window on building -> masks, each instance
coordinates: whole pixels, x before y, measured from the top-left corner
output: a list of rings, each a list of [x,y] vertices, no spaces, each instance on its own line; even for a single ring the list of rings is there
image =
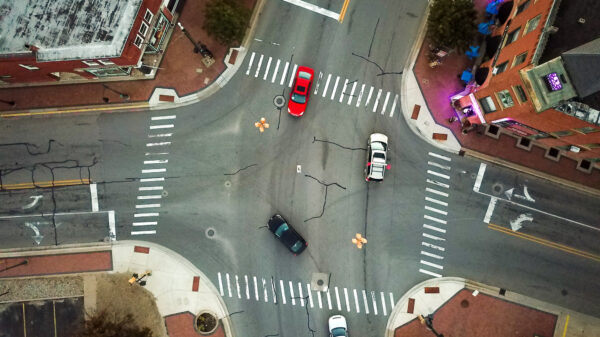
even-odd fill
[[[142,22],[140,26],[139,33],[143,36],[145,36],[148,30],[148,25],[146,23]]]
[[[103,65],[114,65],[115,63],[107,59],[105,60],[99,60],[97,61]]]
[[[513,42],[514,42],[518,39],[520,31],[520,27],[519,27],[508,34],[507,37],[506,44],[504,45],[508,45]]]
[[[138,35],[136,35],[136,39],[135,37],[133,44],[137,47],[141,49],[141,46],[143,42],[143,38]]]
[[[147,8],[144,16],[144,20],[149,23],[152,21],[154,15],[153,14],[149,9],[148,10]]]
[[[98,63],[94,61],[81,61],[85,64],[89,66],[99,66],[99,63]]]
[[[508,61],[506,61],[500,64],[501,65],[496,66],[494,70],[494,74],[497,75],[505,71],[507,67],[508,63]]]
[[[487,96],[479,100],[480,105],[484,113],[491,113],[496,111],[497,110],[493,100],[491,96]]]
[[[581,133],[586,134],[597,132],[600,132],[600,128],[588,126],[588,127],[579,128],[573,129],[576,131]]]
[[[516,56],[513,62],[512,68],[513,67],[514,67],[521,64],[526,61],[527,55],[527,51]]]
[[[539,15],[528,21],[525,27],[524,35],[536,29],[541,19],[541,15]]]
[[[513,88],[516,94],[518,100],[522,103],[527,101],[527,97],[523,88],[519,85],[515,86]]]
[[[505,108],[509,108],[515,105],[512,97],[510,94],[509,90],[503,90],[497,93],[497,95],[498,99],[503,107]]]
[[[529,7],[530,3],[530,0],[524,0],[518,7],[516,13],[517,16],[519,14]]]
[[[18,65],[28,70],[32,70],[31,71],[35,70],[39,70],[39,67],[27,65],[25,64],[20,64]]]

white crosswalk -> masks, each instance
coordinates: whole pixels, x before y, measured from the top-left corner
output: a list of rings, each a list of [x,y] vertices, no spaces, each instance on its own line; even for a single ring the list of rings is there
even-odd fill
[[[313,83],[314,96],[328,97],[332,101],[350,106],[353,105],[358,108],[362,104],[365,109],[374,113],[378,112],[382,115],[393,117],[398,106],[399,94],[381,89],[364,83],[358,83],[358,81],[341,77],[334,74],[325,74],[320,71]],[[291,64],[286,61],[261,54],[252,51],[247,65],[246,76],[252,77],[273,83],[279,78],[279,85],[291,87],[293,83],[293,76],[298,68],[298,64]],[[368,93],[366,100],[362,100],[366,89]],[[371,100],[374,91],[376,92],[374,100]],[[279,66],[285,62],[285,66],[281,67]],[[276,64],[272,68],[272,63]]]
[[[218,286],[220,295],[232,298],[251,300],[261,302],[313,308],[334,311],[342,311],[387,316],[391,312],[395,305],[393,293],[380,292],[354,289],[330,286],[326,292],[312,290],[309,283],[304,282],[277,280],[271,278],[243,275],[245,276],[234,275],[218,272]],[[259,294],[263,294],[262,298]]]
[[[428,162],[429,169],[427,171],[428,177],[426,181],[428,185],[426,189],[424,222],[422,226],[423,230],[422,237],[423,237],[419,272],[434,277],[442,277],[443,264],[445,248],[443,246],[445,239],[447,220],[444,219],[448,214],[447,210],[449,193],[448,193],[450,185],[446,183],[452,177],[448,174],[452,167],[446,163],[451,162],[451,158],[432,152],[428,153],[430,159]]]

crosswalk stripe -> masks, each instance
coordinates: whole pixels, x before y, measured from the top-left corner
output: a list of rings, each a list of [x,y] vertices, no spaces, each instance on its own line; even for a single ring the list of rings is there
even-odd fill
[[[360,104],[363,96],[365,85],[366,87],[366,84],[362,84],[360,92],[357,100],[356,107],[359,107]]]
[[[439,237],[426,233],[422,233],[422,236],[428,238],[432,240],[441,241],[445,241],[446,239]]]
[[[318,290],[317,294],[319,306],[319,308],[322,308],[322,301],[321,292],[319,291]]]
[[[255,56],[255,52],[252,52],[248,66],[246,73],[247,76],[248,74],[249,76],[250,72],[253,62]]]
[[[255,74],[255,78],[258,77],[264,56],[264,55],[261,54],[258,64]]]
[[[366,291],[364,290],[362,290],[363,300],[363,302],[365,309],[366,314],[369,314],[369,309],[366,295]]]
[[[375,292],[373,291],[371,291],[371,297],[373,304],[373,311],[375,315],[378,315],[378,311],[375,297]]]
[[[378,107],[380,96],[381,98],[382,89],[379,89],[376,98],[375,102],[373,106],[372,112],[375,112],[377,109],[377,105]]]
[[[390,306],[392,310],[393,310],[393,309],[395,306],[395,302],[393,297],[393,293],[389,293],[390,302]]]
[[[329,99],[333,100],[334,99],[337,88],[337,86],[339,82],[340,77],[338,76],[337,75],[336,80],[334,86],[332,90],[331,98]]]
[[[299,281],[298,283],[299,297],[301,299],[300,303],[303,308],[304,306],[304,298],[302,290],[302,285]]]
[[[440,259],[440,260],[444,258],[445,257],[435,254],[424,251],[421,251],[421,254],[426,256],[438,259]]]
[[[343,87],[341,93],[340,92],[339,103],[341,103],[342,102],[347,88],[347,85],[349,81],[348,79],[345,79]]]
[[[385,316],[387,316],[387,311],[385,301],[385,297],[383,292],[380,292],[382,307],[384,317]]]
[[[253,276],[254,285],[255,293],[255,297],[256,301],[259,301],[258,286],[257,281],[257,277],[255,276]]]
[[[449,203],[435,199],[434,198],[426,197],[425,200],[430,202],[434,203],[444,206],[446,206],[447,208],[448,204]]]
[[[148,221],[146,222],[132,222],[132,225],[135,226],[155,226],[159,223],[156,221]]]
[[[314,307],[313,303],[313,299],[312,294],[310,287],[310,284],[307,283],[306,285],[309,299],[310,307],[312,308]]]
[[[275,69],[272,76],[271,83],[274,83],[276,78],[277,73],[280,65],[281,60],[279,59],[278,59],[276,64]]]
[[[399,96],[397,93],[394,98],[389,117],[393,117],[397,103]]]
[[[341,310],[341,304],[339,294],[338,287],[335,287],[335,292],[336,296],[337,306],[338,310]]]
[[[176,115],[165,115],[163,116],[157,116],[151,117],[151,120],[163,120],[176,119]]]
[[[331,298],[329,288],[327,291],[327,297],[329,310],[332,310]]]
[[[351,101],[353,97],[353,95],[357,85],[357,84],[356,80],[353,84],[350,94],[348,98],[348,100],[347,104],[350,105],[351,103]]]
[[[443,270],[443,266],[433,263],[432,263],[424,260],[420,260],[420,263],[423,264],[433,267],[438,269]]]
[[[249,286],[248,277],[249,276],[245,275],[246,292],[247,299],[250,299],[250,293]]]
[[[263,277],[262,279],[263,293],[264,297],[264,301],[267,302],[268,302],[268,296],[266,284],[266,281]]]
[[[222,281],[222,277],[220,272],[218,272],[218,276],[219,284],[220,295],[223,297],[224,295]]]
[[[231,290],[230,278],[228,272],[226,275],[226,279],[227,283],[228,293],[229,297],[232,297]]]
[[[268,75],[268,71],[269,71],[272,60],[272,57],[269,57],[266,68],[264,73],[263,80],[266,80]]]
[[[325,97],[331,78],[331,76],[333,75],[329,74],[328,75],[324,89],[322,95],[322,97]]]
[[[282,299],[283,304],[286,304],[286,299],[284,285],[282,280],[280,280],[281,297]]]
[[[445,251],[445,248],[440,246],[434,245],[427,242],[422,242],[422,245],[430,248],[435,249],[442,251]]]
[[[426,179],[427,183],[433,184],[441,187],[448,188],[449,188],[449,185],[447,184],[436,181],[430,179]]]
[[[441,276],[442,278],[442,275],[428,271],[429,270],[419,269],[419,272],[432,276],[440,278]]]
[[[451,161],[451,158],[431,152],[427,153],[431,156],[444,160],[449,161]]]
[[[432,217],[428,215],[424,215],[424,218],[429,220],[437,222],[443,224],[447,224],[447,221],[445,220],[440,219],[433,217]]]
[[[288,87],[292,88],[292,84],[296,75],[296,71],[298,67],[297,63],[296,65],[295,63],[289,80]]]
[[[427,170],[427,173],[432,175],[440,177],[446,179],[450,179],[450,176],[448,175],[442,174],[435,171],[429,170]]]
[[[427,192],[435,194],[446,197],[450,196],[449,195],[448,193],[440,191],[430,188],[427,187],[426,190]]]
[[[391,93],[388,91],[384,100],[384,103],[381,111],[381,115],[383,115],[385,112],[385,110],[387,106],[389,98]]]
[[[451,170],[451,166],[443,165],[435,162],[429,161],[428,160],[428,165],[432,166],[445,170]]]
[[[241,300],[240,286],[238,278],[238,275],[236,275],[235,278],[236,284],[236,288],[239,300],[240,298]]]
[[[275,304],[277,303],[276,288],[275,284],[273,280],[273,277],[271,277],[271,283],[270,281],[271,287],[272,297],[273,299]]]
[[[293,282],[289,281],[290,298],[291,298],[292,305],[295,305],[295,297],[292,283]]]
[[[428,229],[443,233],[446,233],[446,230],[444,229],[433,226],[427,224],[423,224],[423,227]]]
[[[375,87],[371,86],[368,94],[367,99],[365,103],[365,108],[370,102],[370,101],[374,88]]]
[[[283,85],[288,71],[289,66],[289,62],[286,62],[281,78],[280,83],[280,85]]]
[[[356,289],[353,289],[353,293],[355,301],[355,305],[357,313],[360,313],[360,309],[358,299],[357,293]]]
[[[346,306],[347,312],[350,312],[350,307],[348,293],[347,288],[344,288],[344,297],[345,295]]]
[[[448,213],[449,212],[445,211],[435,208],[429,206],[425,206],[425,209],[429,211],[444,215],[447,215]]]

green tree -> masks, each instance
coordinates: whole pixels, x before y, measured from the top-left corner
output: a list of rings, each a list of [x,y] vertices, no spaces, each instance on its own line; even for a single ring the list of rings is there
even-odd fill
[[[431,6],[427,24],[428,35],[432,42],[437,46],[464,51],[472,43],[477,32],[476,21],[476,13],[472,0],[434,0]]]
[[[140,327],[135,324],[131,314],[120,317],[112,317],[105,311],[101,311],[90,316],[79,330],[73,335],[79,337],[153,337],[153,332],[147,327]]]
[[[251,16],[251,11],[245,7],[236,0],[210,0],[207,4],[205,10],[205,21],[203,27],[209,35],[214,36],[219,42],[229,46],[236,42],[240,43],[243,38]]]

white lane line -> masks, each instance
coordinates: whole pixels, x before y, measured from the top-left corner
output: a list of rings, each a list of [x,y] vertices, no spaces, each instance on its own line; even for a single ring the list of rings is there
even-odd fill
[[[382,107],[381,114],[382,116],[385,112],[385,110],[387,106],[389,98],[391,93],[389,92],[388,91],[384,100],[384,103]]]
[[[155,164],[163,164],[168,163],[168,159],[164,159],[166,160],[154,160],[144,161],[145,166],[146,165]]]
[[[272,57],[269,57],[266,68],[264,73],[263,80],[266,80],[268,75],[268,71],[269,71],[272,60]]]
[[[218,272],[219,288],[220,292],[220,296],[222,296],[223,298],[224,295],[222,281],[222,277],[220,272]]]
[[[286,304],[286,298],[285,294],[284,285],[282,280],[280,280],[280,284],[281,296],[283,304]]]
[[[135,218],[142,217],[152,217],[159,216],[159,213],[135,213],[134,216]]]
[[[328,75],[324,89],[322,95],[322,97],[325,97],[327,92],[327,91],[331,78],[331,76],[333,75],[329,74]]]
[[[432,235],[431,235],[427,233],[422,233],[422,236],[433,240],[440,241],[445,241],[446,239]]]
[[[340,15],[337,13],[324,8],[322,8],[308,2],[301,0],[282,0],[284,1],[306,9],[311,11],[331,18],[335,20],[339,20]]]
[[[434,185],[446,188],[449,188],[449,185],[447,184],[436,181],[435,180],[427,179],[427,183],[434,184]]]
[[[427,170],[427,173],[432,175],[447,179],[450,179],[450,176],[448,175],[442,174],[431,170]]]
[[[240,286],[238,278],[238,275],[235,275],[236,288],[239,300],[240,298],[241,300]]]
[[[170,137],[174,134],[172,133],[167,133],[163,134],[149,134],[148,137],[151,138],[159,138]]]
[[[140,200],[158,199],[160,199],[162,198],[162,195],[146,195],[142,196],[137,196],[137,199]]]
[[[291,281],[289,281],[290,296],[292,304],[293,305],[295,305],[295,294],[294,296],[293,286]]]
[[[254,52],[252,52],[248,66],[246,73],[247,76],[248,74],[249,76],[250,72],[253,62],[254,58],[256,53]]]
[[[351,91],[348,98],[347,105],[350,105],[351,103],[351,101],[353,97],[353,95],[357,85],[357,84],[356,80],[353,84]]]
[[[448,213],[449,212],[445,211],[435,208],[429,206],[425,206],[425,209],[429,211],[444,215],[447,215]]]
[[[310,288],[310,284],[307,283],[306,286],[308,294],[310,306],[312,308],[314,307],[312,293]]]
[[[331,298],[329,288],[327,291],[327,297],[329,310],[332,310]]]
[[[337,88],[337,86],[339,82],[340,77],[338,76],[337,76],[333,89],[332,88],[332,93],[330,99],[332,100],[334,99]]]
[[[440,246],[434,245],[427,242],[422,242],[422,246],[424,246],[434,249],[442,251],[445,251],[445,248]]]
[[[381,299],[383,312],[384,316],[387,316],[387,310],[385,302],[385,297],[383,292],[380,292]]]
[[[335,292],[336,296],[337,306],[338,310],[341,310],[341,304],[339,294],[338,287],[335,287]]]
[[[146,231],[133,231],[132,230],[131,235],[143,235],[152,234],[156,234],[156,230],[150,230]]]
[[[277,304],[276,288],[275,284],[273,280],[273,278],[272,277],[270,281],[271,286],[271,290],[274,303]]]
[[[256,301],[259,301],[259,295],[258,290],[257,277],[255,276],[253,276],[253,280],[254,286],[255,297]]]
[[[172,143],[170,142],[160,142],[156,143],[147,143],[146,145],[147,147],[162,146],[170,145]],[[156,154],[160,154],[158,153],[153,153]],[[162,154],[164,153],[159,153]],[[150,154],[145,154],[148,155]]]
[[[289,66],[289,62],[286,62],[281,78],[280,83],[280,85],[283,85],[288,71]]]
[[[475,183],[474,182],[473,191],[478,192],[479,192],[482,180],[487,166],[485,163],[481,163],[479,168]]]
[[[360,92],[358,96],[357,102],[356,103],[356,107],[359,107],[360,104],[363,96],[365,85],[366,87],[366,84],[362,84]]]
[[[489,224],[490,220],[496,205],[497,199],[496,197],[491,197],[487,210],[485,214],[483,222]]]
[[[428,152],[428,155],[441,159],[447,161],[451,161],[451,158],[446,156],[440,155],[436,153],[430,152]]]
[[[441,266],[441,265],[430,262],[424,260],[420,260],[420,263],[423,264],[433,267],[438,269],[443,270],[443,266]]]
[[[347,88],[347,85],[349,81],[348,79],[345,79],[343,87],[341,93],[340,92],[339,103],[341,103],[343,101],[344,95]]]
[[[163,190],[163,187],[161,186],[152,186],[148,187],[139,187],[138,190],[141,191],[159,190]]]
[[[282,60],[278,59],[275,67],[271,81],[273,83],[275,82],[276,76],[278,72],[278,71],[281,61]]]
[[[163,124],[161,125],[152,125],[151,124],[150,129],[159,129],[174,128],[174,124]]]
[[[317,296],[318,300],[319,308],[322,308],[322,301],[321,292],[319,291],[317,291]]]
[[[451,170],[451,167],[449,166],[440,164],[435,162],[429,161],[428,160],[428,165],[440,168],[444,170]]]
[[[249,286],[248,277],[247,275],[243,276],[245,277],[246,290],[246,294],[248,301],[250,298],[250,293]]]
[[[367,99],[365,103],[365,108],[370,102],[370,101],[374,88],[375,87],[371,86],[369,92],[367,96]]]
[[[435,199],[428,197],[426,197],[425,200],[430,202],[434,203],[444,206],[446,206],[447,208],[448,204],[449,203]]]
[[[442,260],[445,257],[435,254],[424,251],[421,251],[421,254],[426,256]]]
[[[389,293],[390,304],[391,310],[392,308],[392,311],[395,306],[395,302],[393,296],[393,294],[391,293]]]
[[[442,275],[422,269],[419,269],[419,272],[432,276],[439,278],[443,276]]]
[[[176,115],[168,115],[166,116],[157,116],[151,117],[151,120],[165,120],[176,119]]]
[[[145,208],[159,208],[162,206],[159,204],[145,204],[141,205],[135,205],[136,210],[138,208],[142,209]]]
[[[145,156],[164,155],[168,155],[170,153],[166,152],[147,152],[146,151]],[[171,143],[169,141],[167,145]]]
[[[423,227],[428,229],[443,233],[446,233],[446,230],[444,229],[433,226],[427,224],[423,224]]]
[[[428,220],[434,221],[442,224],[447,224],[447,222],[448,221],[444,220],[429,216],[430,215],[424,215],[424,218]]]
[[[378,311],[376,302],[375,293],[374,291],[371,291],[371,297],[373,304],[373,311],[375,315],[378,315]]]
[[[163,177],[160,177],[156,178],[144,178],[140,179],[140,182],[150,182],[163,181],[166,179]]]
[[[375,112],[377,109],[379,102],[380,96],[381,98],[382,89],[379,89],[376,98],[375,102],[373,106],[372,112]]]
[[[298,65],[296,64],[295,63],[289,80],[288,87],[291,87],[296,75],[296,72]]]
[[[166,172],[166,168],[160,168],[158,169],[144,169],[140,172],[145,173],[155,173]]]
[[[231,290],[230,278],[228,273],[226,273],[226,280],[228,289],[228,293],[229,297],[232,297]]]
[[[396,107],[399,96],[400,95],[396,94],[394,99],[393,102],[390,113],[389,117],[393,117]]]
[[[304,298],[302,290],[302,285],[299,281],[298,284],[298,286],[300,302],[301,306],[304,307]]]
[[[92,208],[92,212],[98,212],[99,210],[98,200],[97,189],[97,184],[95,183],[91,184],[90,185],[90,189]]]
[[[448,193],[439,191],[431,188],[426,188],[426,190],[427,192],[439,195],[446,197],[450,196],[449,195]]]
[[[347,312],[350,312],[350,308],[349,299],[347,288],[344,288],[344,293],[345,297],[346,305]]]
[[[363,302],[365,309],[366,314],[369,314],[369,310],[368,303],[367,299],[366,292],[365,290],[362,290],[363,300]]]
[[[255,78],[257,78],[259,74],[261,66],[264,56],[264,55],[261,54],[257,67],[255,74]]]
[[[357,293],[356,289],[353,289],[353,293],[355,302],[355,305],[357,313],[360,313],[360,309]]]
[[[147,222],[133,222],[132,225],[135,226],[156,226],[157,224],[157,222],[155,221],[151,221]]]
[[[263,277],[262,279],[263,293],[264,297],[264,301],[267,302],[268,302],[268,294],[266,285],[266,281]]]

